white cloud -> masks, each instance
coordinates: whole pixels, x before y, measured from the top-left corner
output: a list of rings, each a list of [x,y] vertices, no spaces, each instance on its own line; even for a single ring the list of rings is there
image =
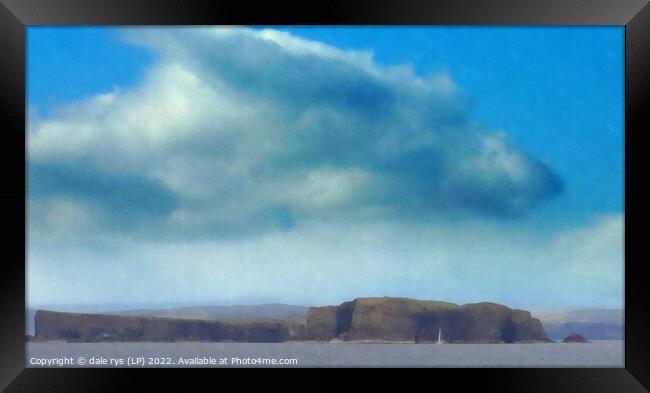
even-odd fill
[[[28,205],[27,214],[31,219],[34,225],[29,227],[31,234],[36,236],[47,237],[66,238],[70,239],[75,237],[80,233],[87,233],[97,229],[97,221],[100,214],[90,204],[65,198],[52,197],[33,202]]]
[[[590,282],[601,287],[601,291],[609,291],[611,296],[619,296],[622,301],[623,294],[624,242],[624,216],[620,214],[612,214],[597,218],[591,226],[568,231],[559,235],[553,247],[556,252],[564,261],[561,267],[561,271],[579,282]],[[584,296],[594,296],[588,292],[580,294]]]
[[[498,216],[523,215],[537,203],[562,191],[562,181],[545,165],[512,145],[503,134],[489,133],[470,124],[449,72],[420,78],[407,66],[387,67],[375,62],[370,52],[346,51],[279,31],[220,28],[182,29],[133,29],[124,34],[127,39],[161,55],[140,84],[67,105],[54,116],[32,122],[28,134],[29,165],[67,165],[80,169],[87,168],[100,177],[140,176],[157,183],[175,195],[175,208],[156,218],[156,232],[172,237],[182,223],[183,233],[205,234],[258,232],[317,216],[346,214],[349,221],[361,216],[425,218],[449,209]],[[88,184],[76,184],[75,199],[83,198],[83,187],[88,188],[85,203],[93,203],[96,195]],[[59,197],[71,197],[62,186],[58,188]],[[47,198],[47,187],[40,189]]]

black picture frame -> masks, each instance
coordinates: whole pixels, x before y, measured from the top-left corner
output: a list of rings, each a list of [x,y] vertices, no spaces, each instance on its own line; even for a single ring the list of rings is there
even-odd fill
[[[645,145],[644,134],[650,130],[650,6],[645,0],[548,0],[544,1],[524,0],[413,0],[409,1],[365,0],[291,3],[231,1],[112,0],[0,0],[0,112],[3,126],[2,161],[2,201],[5,219],[3,245],[6,255],[0,277],[0,386],[8,392],[39,391],[124,391],[134,377],[151,379],[152,373],[121,369],[25,369],[25,258],[26,242],[25,219],[25,49],[26,25],[243,25],[430,24],[455,25],[625,25],[625,349],[625,367],[613,369],[426,369],[426,381],[450,380],[456,389],[470,385],[479,386],[482,391],[551,392],[643,392],[650,388],[650,304],[645,289],[650,277],[645,266],[648,246],[643,229],[648,217],[645,201],[650,195],[644,189]],[[179,382],[186,388],[204,378],[213,384],[216,370],[198,373],[191,370],[193,383]],[[175,372],[156,372],[155,380],[171,389]],[[322,385],[337,384],[334,378],[322,380]]]

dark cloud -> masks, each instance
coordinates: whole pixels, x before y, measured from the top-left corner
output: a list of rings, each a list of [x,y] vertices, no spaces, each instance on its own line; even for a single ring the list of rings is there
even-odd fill
[[[69,199],[97,207],[101,210],[102,223],[114,229],[128,232],[141,223],[150,224],[167,216],[180,205],[178,197],[159,182],[144,176],[136,174],[111,174],[100,170],[87,163],[78,162],[68,163],[29,164],[28,169],[28,198],[37,204],[40,200],[57,199]]]

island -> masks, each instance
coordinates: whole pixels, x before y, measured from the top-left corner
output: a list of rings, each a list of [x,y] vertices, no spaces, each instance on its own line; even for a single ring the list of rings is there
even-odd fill
[[[588,343],[589,341],[581,335],[579,334],[573,333],[569,335],[561,342],[566,343]]]
[[[90,314],[37,310],[35,314],[35,328],[34,341],[105,342],[124,342],[141,341],[162,342],[185,341],[235,342],[285,342],[289,341],[346,342],[412,342],[417,343],[440,342],[442,337],[446,343],[517,343],[550,342],[539,319],[533,318],[529,311],[513,309],[503,305],[487,302],[459,305],[447,302],[388,297],[360,298],[334,306],[311,307],[303,319],[294,318],[242,319],[225,318],[211,319],[191,319],[105,314]]]

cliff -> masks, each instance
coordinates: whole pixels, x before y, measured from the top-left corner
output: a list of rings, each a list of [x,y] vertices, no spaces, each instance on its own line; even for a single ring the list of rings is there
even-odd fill
[[[304,324],[290,320],[209,320],[165,318],[56,312],[37,310],[35,314],[35,332],[34,339],[39,341],[58,340],[77,342],[136,341],[219,341],[252,342],[280,342],[305,339],[306,331]]]
[[[526,311],[511,309],[505,306],[493,303],[468,304],[460,306],[452,303],[433,301],[424,301],[402,298],[361,298],[338,306],[316,307],[311,308],[307,317],[307,336],[313,339],[321,340],[342,339],[347,341],[362,340],[403,341],[428,342],[437,340],[439,329],[445,341],[453,343],[472,342],[492,343],[505,342],[550,342],[544,331],[541,322]]]
[[[304,340],[327,341],[334,339],[349,341],[369,340],[389,341],[430,342],[437,340],[439,330],[447,343],[550,342],[540,321],[526,311],[513,309],[494,303],[482,303],[461,305],[445,302],[386,297],[382,298],[361,298],[335,306],[313,307],[309,309],[306,320],[294,319],[186,319],[140,316],[71,313],[36,310],[34,341],[58,340],[84,342],[154,341],[221,341],[244,342],[279,342]]]

